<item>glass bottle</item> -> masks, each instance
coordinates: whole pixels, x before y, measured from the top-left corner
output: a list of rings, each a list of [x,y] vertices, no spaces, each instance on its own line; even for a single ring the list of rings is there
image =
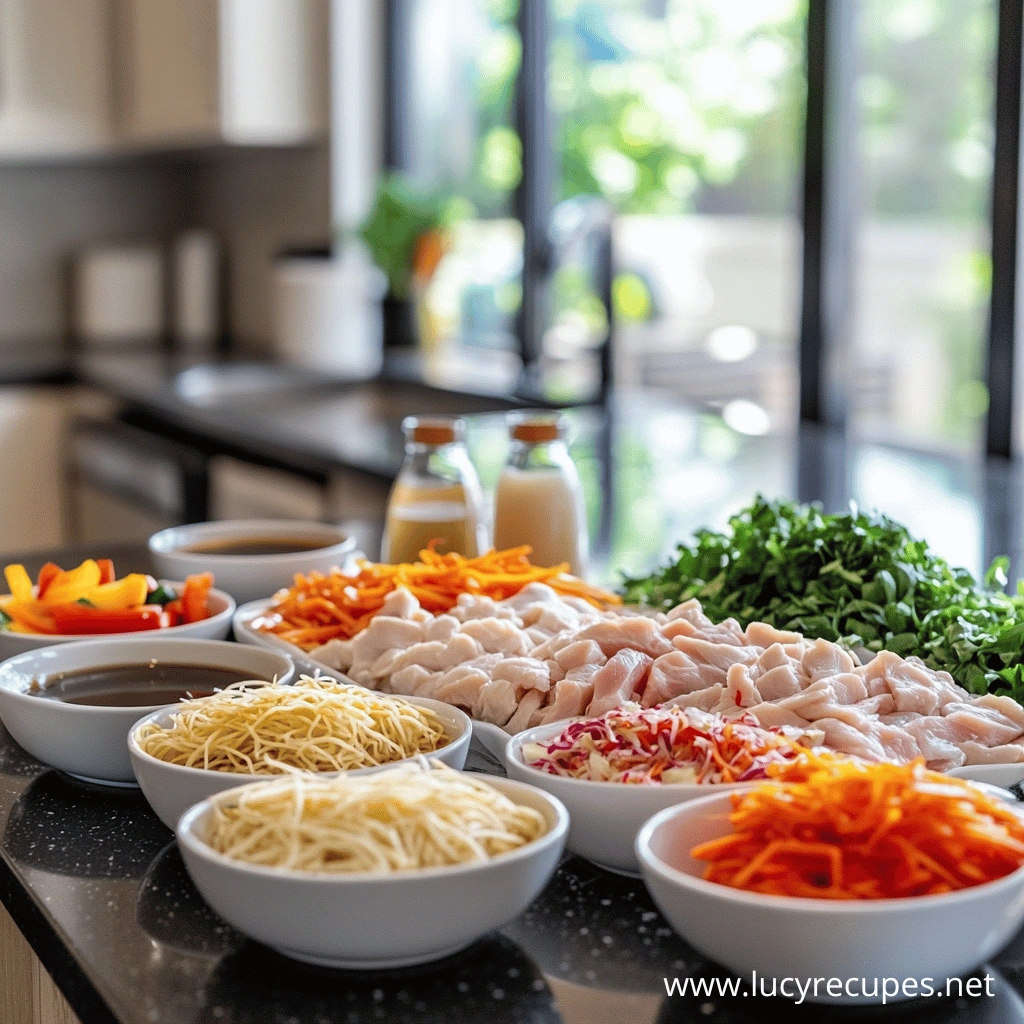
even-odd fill
[[[408,417],[401,423],[405,439],[405,461],[390,493],[382,546],[382,561],[389,563],[418,561],[419,553],[433,540],[438,540],[437,551],[442,554],[456,552],[472,558],[486,549],[486,530],[482,514],[483,499],[480,483],[464,442],[464,423],[461,419]]]
[[[567,562],[575,575],[582,576],[587,571],[588,541],[583,494],[577,471],[565,444],[565,420],[555,417],[514,418],[511,423],[511,450],[497,485],[495,496],[494,546],[500,550],[527,544],[533,549],[529,559],[534,565],[547,566]]]

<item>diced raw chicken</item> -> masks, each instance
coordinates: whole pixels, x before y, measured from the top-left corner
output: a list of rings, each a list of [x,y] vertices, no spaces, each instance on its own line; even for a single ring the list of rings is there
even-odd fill
[[[418,599],[405,587],[398,587],[385,597],[381,609],[377,615],[407,619],[412,619],[415,613],[421,609]]]
[[[671,700],[676,697],[705,689],[710,686],[724,683],[725,675],[720,669],[696,663],[687,655],[680,651],[674,651],[656,659],[652,665],[647,685],[644,690],[642,702],[644,707],[651,707]]]
[[[559,662],[553,659],[548,659],[543,662],[547,666],[549,677],[552,683],[559,681],[565,677],[565,671]]]
[[[543,660],[554,657],[564,648],[577,642],[577,637],[573,630],[564,630],[547,639],[530,652],[530,656]]]
[[[726,619],[720,624],[704,626],[696,626],[687,619],[681,618],[670,621],[660,627],[660,633],[669,640],[676,636],[693,636],[714,643],[726,644],[734,646],[743,646],[748,645],[736,619]]]
[[[460,630],[461,624],[458,619],[451,615],[441,615],[423,627],[423,640],[428,641],[447,641]]]
[[[756,683],[763,674],[780,667],[790,668],[798,678],[802,671],[801,659],[794,659],[787,654],[786,649],[782,644],[777,643],[769,646],[760,653],[755,661],[751,666],[751,677]]]
[[[626,648],[621,650],[596,672],[593,678],[594,690],[594,698],[587,710],[587,714],[596,717],[604,714],[626,701],[630,700],[634,693],[642,690],[652,663],[652,658],[642,652]]]
[[[795,670],[788,665],[783,665],[771,669],[756,678],[751,670],[751,678],[759,693],[764,701],[771,701],[794,695],[802,689]]]
[[[972,699],[973,705],[988,708],[997,712],[1019,726],[1024,733],[1024,708],[1009,696],[998,696],[991,694],[986,694]]]
[[[1012,744],[989,747],[968,739],[960,745],[965,756],[967,765],[1004,763],[1020,763],[1024,758],[1024,746]]]
[[[488,674],[479,669],[470,669],[458,677],[452,678],[423,690],[417,692],[417,696],[425,696],[469,709],[474,709],[481,699],[484,688],[491,684]]]
[[[724,684],[718,683],[706,688],[676,697],[664,702],[663,706],[678,706],[698,709],[702,711],[709,712],[717,706],[725,689]]]
[[[473,718],[504,727],[514,713],[518,704],[515,684],[507,680],[491,680],[483,686],[471,711]]]
[[[407,696],[415,694],[420,686],[435,675],[420,665],[414,664],[406,667],[391,675],[388,681],[388,691],[392,693]]]
[[[710,665],[726,673],[732,664],[753,664],[762,653],[759,648],[747,647],[738,647],[733,645],[712,643],[695,637],[677,636],[672,641],[673,646],[691,657],[695,662]]]
[[[744,709],[744,711],[753,715],[763,727],[768,728],[779,726],[792,726],[797,728],[806,729],[809,723],[798,715],[786,708],[774,703],[765,702],[750,708]]]
[[[734,664],[728,670],[726,680],[726,688],[720,699],[720,704],[728,704],[737,708],[749,708],[763,703],[761,695],[751,679],[748,667],[742,664]]]
[[[371,621],[369,626],[349,641],[354,664],[372,664],[384,653],[396,648],[406,648],[423,641],[425,628],[422,624],[403,618],[377,615]],[[448,637],[437,637],[444,640]],[[456,620],[451,620],[457,626]]]
[[[602,666],[594,664],[586,664],[573,669],[566,673],[565,679],[571,681],[592,685],[595,676]]]
[[[974,704],[948,704],[943,709],[942,721],[950,730],[949,734],[954,743],[972,739],[987,746],[996,746],[1008,743],[1017,738],[1024,732],[1018,724],[1001,712],[985,706]]]
[[[699,600],[693,598],[671,609],[667,614],[667,621],[671,622],[681,618],[690,622],[698,628],[705,628],[713,625],[710,619],[704,614]]]
[[[825,735],[825,744],[834,750],[859,757],[865,760],[874,762],[886,760],[886,753],[882,745],[876,737],[862,732],[844,722],[825,717],[815,721],[815,727],[821,729]]]
[[[537,690],[531,690],[523,695],[515,712],[510,720],[503,727],[511,734],[522,731],[528,727],[533,715],[539,708],[544,698],[543,692]]]
[[[472,620],[463,624],[461,634],[472,638],[478,642],[483,649],[489,653],[501,653],[508,656],[518,656],[527,654],[532,647],[524,633],[513,623],[507,620],[494,618]]]
[[[549,691],[551,684],[551,680],[546,664],[533,658],[523,657],[504,658],[493,670],[490,676],[494,679],[505,679],[511,681],[520,689],[534,689],[543,693]]]
[[[555,684],[553,691],[554,697],[544,711],[539,724],[547,724],[564,719],[577,717],[583,714],[585,709],[593,701],[594,687],[592,682],[567,678]]]
[[[492,598],[465,593],[458,596],[456,607],[451,610],[450,614],[463,622],[481,618],[503,618],[511,620],[521,625],[519,618],[514,608],[507,606],[503,603],[496,602]]]
[[[554,655],[554,659],[566,672],[585,664],[603,664],[607,659],[600,647],[594,640],[585,640],[571,643],[560,650]]]
[[[351,647],[351,641],[337,639],[333,639],[315,648],[310,651],[310,657],[323,664],[342,672],[346,671],[353,665],[353,655]]]
[[[673,644],[660,634],[657,623],[645,617],[626,617],[611,621],[604,621],[595,623],[586,627],[576,636],[577,640],[595,640],[609,659],[620,650],[629,649],[642,652],[652,658],[672,652]],[[676,638],[680,641],[685,638]]]
[[[799,642],[802,638],[800,634],[792,632],[778,630],[765,622],[750,622],[747,627],[745,634],[746,642],[753,646],[769,648],[774,645],[791,644]]]
[[[820,678],[828,683],[834,692],[836,701],[841,704],[854,704],[869,698],[866,687],[861,676],[854,671],[850,671]]]
[[[915,738],[929,768],[940,771],[963,765],[966,759],[966,755],[953,738],[952,731],[946,725],[946,720],[936,716],[922,716],[902,726],[904,730]]]
[[[817,704],[807,705],[805,710],[801,710],[800,714],[811,722],[816,722],[824,718],[831,718],[840,721],[861,732],[869,733],[876,722],[873,716],[869,715],[858,709],[858,705],[845,705],[826,699]]]
[[[447,642],[434,641],[415,644],[407,649],[386,652],[372,665],[372,672],[375,677],[382,679],[411,664],[419,664],[432,671],[442,671],[469,660],[483,653],[483,647],[471,636],[461,632],[456,634]]]
[[[686,636],[700,636],[699,628],[685,618],[679,618],[666,623],[660,627],[661,634],[670,640],[679,635]]]
[[[865,715],[877,716],[884,721],[888,716],[896,717],[895,706],[895,701],[891,694],[885,693],[875,696],[869,696],[855,703],[855,707]],[[889,723],[899,725],[899,722]]]
[[[804,672],[813,681],[842,673],[852,672],[855,666],[853,660],[850,655],[837,645],[825,640],[817,639],[805,653],[802,662]]]
[[[915,738],[904,729],[874,721],[871,727],[872,734],[878,739],[886,753],[888,759],[898,763],[908,763],[921,756],[922,752]]]
[[[911,722],[922,717],[919,713],[913,712],[879,712],[879,720],[884,724],[900,728],[904,728]],[[884,699],[884,697],[890,695],[883,695],[879,698],[869,698],[869,700]]]

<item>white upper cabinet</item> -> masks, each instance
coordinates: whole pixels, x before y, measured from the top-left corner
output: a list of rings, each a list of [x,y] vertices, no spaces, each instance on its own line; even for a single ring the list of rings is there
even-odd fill
[[[0,160],[40,159],[108,152],[114,144],[112,100],[111,15],[109,0],[0,0]]]
[[[328,67],[328,0],[0,0],[0,161],[51,159],[215,145],[295,145],[315,140],[326,131]]]
[[[326,124],[328,0],[142,0],[119,0],[121,131],[128,146],[172,147],[218,143],[249,145],[290,145],[310,141],[323,133]]]

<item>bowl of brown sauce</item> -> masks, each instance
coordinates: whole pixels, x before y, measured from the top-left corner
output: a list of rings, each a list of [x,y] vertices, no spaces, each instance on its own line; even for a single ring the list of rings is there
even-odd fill
[[[283,587],[292,585],[295,573],[326,572],[343,563],[355,551],[356,541],[336,525],[307,521],[275,520],[232,520],[185,525],[164,530],[150,537],[149,549],[159,575],[180,579],[197,572],[212,571],[219,587],[230,594],[239,604],[270,596]]]
[[[234,683],[250,680],[289,682],[295,669],[288,658],[279,652],[223,641],[147,637],[89,640],[36,649],[0,663],[0,719],[16,741],[37,759],[84,781],[118,785],[136,785],[126,744],[134,722],[157,710],[177,703],[184,698],[205,696]]]

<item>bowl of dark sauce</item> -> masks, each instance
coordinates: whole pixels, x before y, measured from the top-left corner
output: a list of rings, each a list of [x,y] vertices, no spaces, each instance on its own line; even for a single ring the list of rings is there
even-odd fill
[[[276,652],[222,641],[146,637],[82,641],[33,650],[0,663],[0,717],[16,741],[35,758],[85,781],[116,785],[136,785],[127,748],[127,737],[135,722],[156,710],[189,698],[206,696],[237,682],[255,680],[288,682],[295,670],[287,657]]]
[[[268,597],[283,587],[292,585],[295,573],[327,572],[343,563],[355,550],[355,540],[338,527],[325,523],[284,520],[232,520],[192,524],[163,530],[149,538],[149,549],[158,573],[175,579],[203,571],[213,571],[218,586],[241,603]]]

